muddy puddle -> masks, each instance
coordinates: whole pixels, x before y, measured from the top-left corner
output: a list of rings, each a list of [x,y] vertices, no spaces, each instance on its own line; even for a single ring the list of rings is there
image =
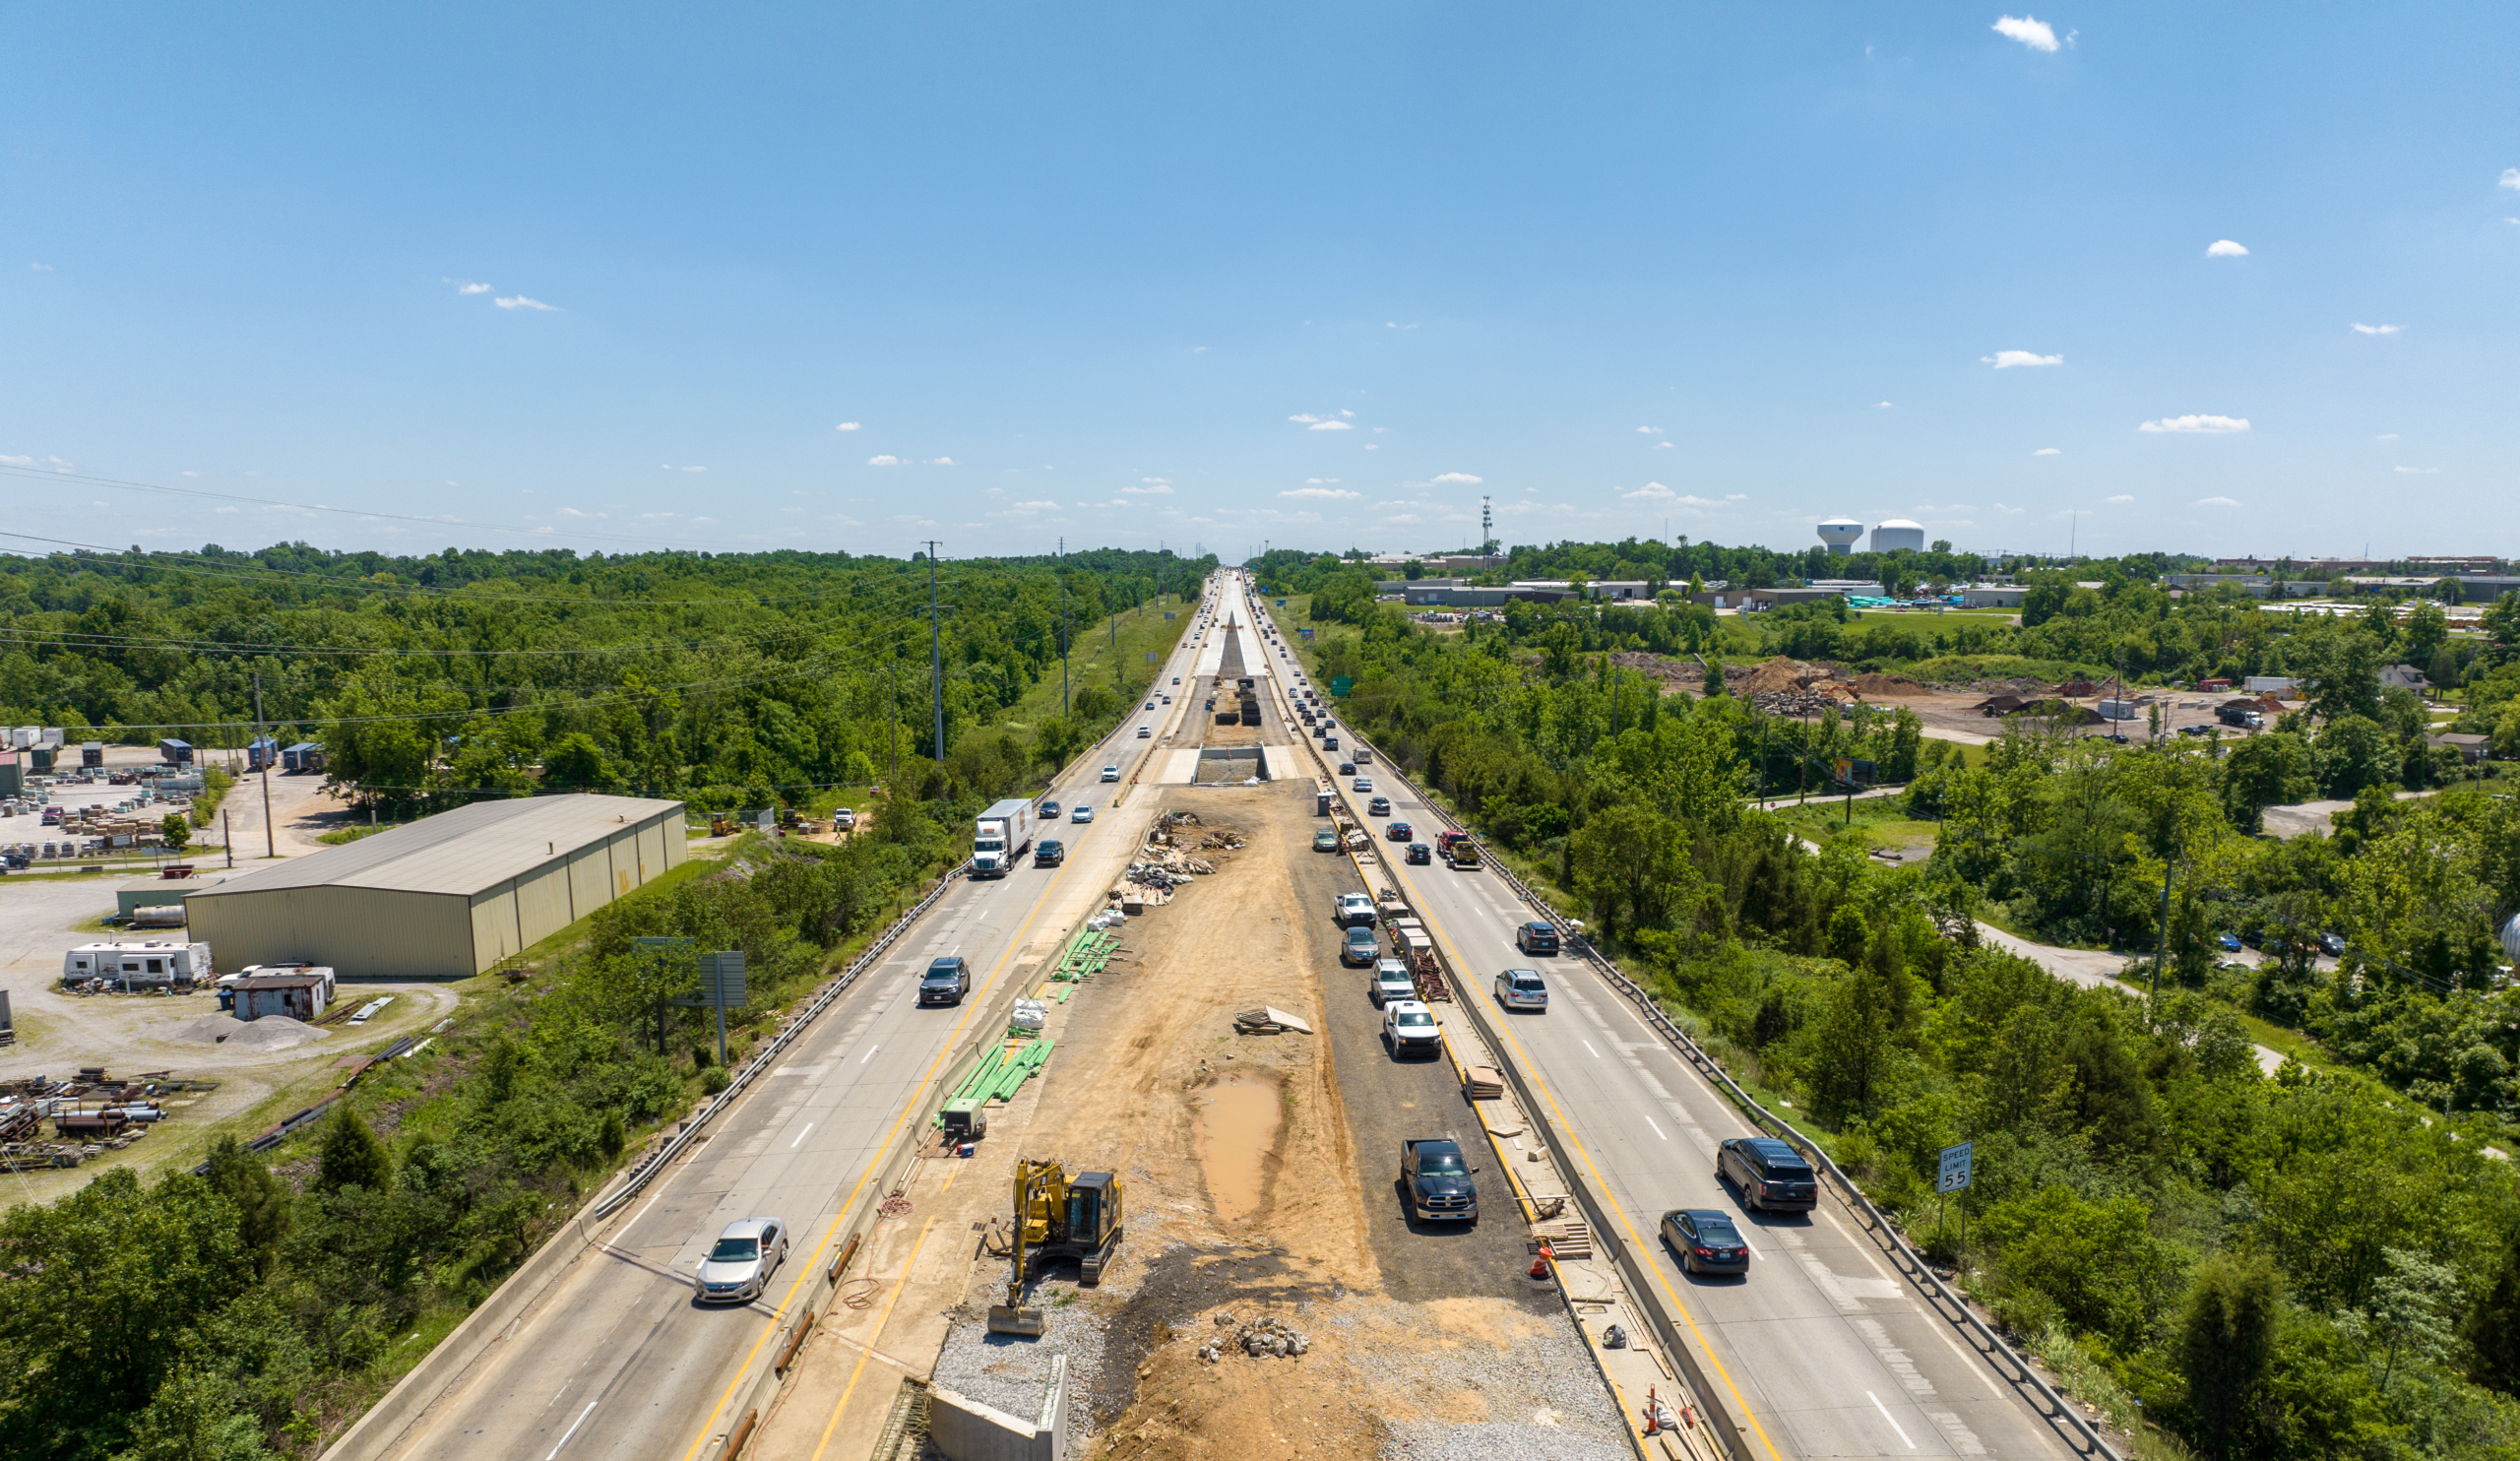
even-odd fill
[[[1280,1094],[1276,1083],[1261,1079],[1236,1079],[1218,1082],[1199,1094],[1194,1131],[1195,1149],[1218,1219],[1228,1222],[1240,1221],[1258,1208],[1264,1191],[1266,1158],[1273,1147],[1281,1117]]]

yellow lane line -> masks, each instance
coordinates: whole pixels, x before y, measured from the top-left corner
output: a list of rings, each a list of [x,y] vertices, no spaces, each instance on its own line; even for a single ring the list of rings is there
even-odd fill
[[[985,1003],[985,989],[991,987],[1010,960],[1026,946],[1026,936],[1049,899],[1064,883],[1068,866],[1063,862],[1015,933],[984,983],[982,998],[971,1001],[917,1086],[923,1090],[950,1053],[973,1015]],[[784,1316],[835,1239],[913,1109],[907,1105],[897,1116],[827,1232],[815,1246],[814,1261],[799,1270],[776,1313]],[[684,1454],[684,1461],[694,1461],[770,1339],[780,1330],[776,1315],[758,1339]]]
[[[837,1426],[874,1352],[871,1341],[862,1351],[842,1396],[831,1415],[810,1461],[821,1461],[831,1440]],[[905,1263],[901,1277],[893,1288],[875,1324],[872,1339],[879,1340],[895,1304],[908,1283],[919,1252],[936,1220],[932,1214],[926,1220]]]
[[[1065,865],[1048,883],[990,972],[979,998],[971,1000],[916,1087],[923,1091],[953,1050],[966,1026],[986,1002],[985,994],[1010,961],[1025,945],[1026,935],[1048,900],[1064,881]],[[799,1270],[776,1313],[785,1315],[836,1238],[913,1110],[914,1102],[900,1112],[823,1238],[817,1243],[812,1261]],[[779,1318],[772,1318],[684,1454],[684,1461],[693,1461],[706,1443],[766,1344],[779,1331]]]
[[[1511,1046],[1530,1082],[1548,1107],[1562,1137],[1590,1174],[1605,1205],[1615,1214],[1634,1247],[1651,1252],[1637,1233],[1631,1216],[1613,1197],[1610,1188],[1547,1084],[1508,1024],[1500,1024],[1500,1035]],[[1732,1397],[1739,1416],[1746,1421],[1773,1461],[1785,1460],[1720,1357],[1658,1260],[1644,1263]],[[1442,942],[1456,969],[1467,971],[1471,967],[1422,900],[1415,896],[1415,876],[1405,873],[1403,861],[1384,864],[1410,897],[1411,904]],[[1475,984],[1465,978],[1462,998],[1480,997]],[[1352,794],[1341,789],[1343,801]]]

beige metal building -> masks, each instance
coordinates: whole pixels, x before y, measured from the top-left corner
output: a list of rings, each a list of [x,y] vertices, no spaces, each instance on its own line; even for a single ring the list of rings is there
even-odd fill
[[[460,979],[485,971],[686,860],[683,802],[660,799],[574,794],[483,801],[274,866],[239,875],[185,898],[190,937],[212,944],[221,968],[301,961],[334,967],[345,978]]]

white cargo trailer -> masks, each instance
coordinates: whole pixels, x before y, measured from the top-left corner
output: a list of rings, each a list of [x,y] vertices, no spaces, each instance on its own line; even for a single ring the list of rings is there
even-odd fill
[[[973,876],[1004,876],[1033,843],[1037,811],[1033,802],[1025,798],[1009,798],[990,805],[976,820],[973,858]]]

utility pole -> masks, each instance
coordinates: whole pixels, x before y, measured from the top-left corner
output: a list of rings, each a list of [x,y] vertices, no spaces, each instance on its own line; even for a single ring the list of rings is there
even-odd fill
[[[266,822],[267,842],[267,857],[276,858],[276,835],[273,825],[269,785],[270,764],[273,759],[267,748],[261,759],[261,782]],[[255,705],[255,741],[258,745],[265,739],[262,697],[259,682],[259,671],[253,674]]]
[[[2166,961],[2172,880],[2178,850],[2175,845],[2166,861],[2157,954],[2148,991],[2148,1022],[2158,1025],[2158,986],[2163,966]]]
[[[898,655],[888,660],[888,680],[891,690],[891,712],[889,718],[891,732],[891,761],[887,784],[888,789],[894,795],[898,794],[899,734],[900,728],[898,698]]]
[[[1069,608],[1070,601],[1068,583],[1063,570],[1063,536],[1059,539],[1059,556],[1062,561],[1060,575],[1062,591],[1061,658],[1062,662],[1062,717],[1070,716],[1069,643],[1072,636]]]
[[[937,600],[936,555],[937,541],[929,540],[927,545],[930,568],[931,607],[931,656],[933,733],[933,757],[941,765],[944,759],[944,731],[942,708],[941,640],[941,615]]]

